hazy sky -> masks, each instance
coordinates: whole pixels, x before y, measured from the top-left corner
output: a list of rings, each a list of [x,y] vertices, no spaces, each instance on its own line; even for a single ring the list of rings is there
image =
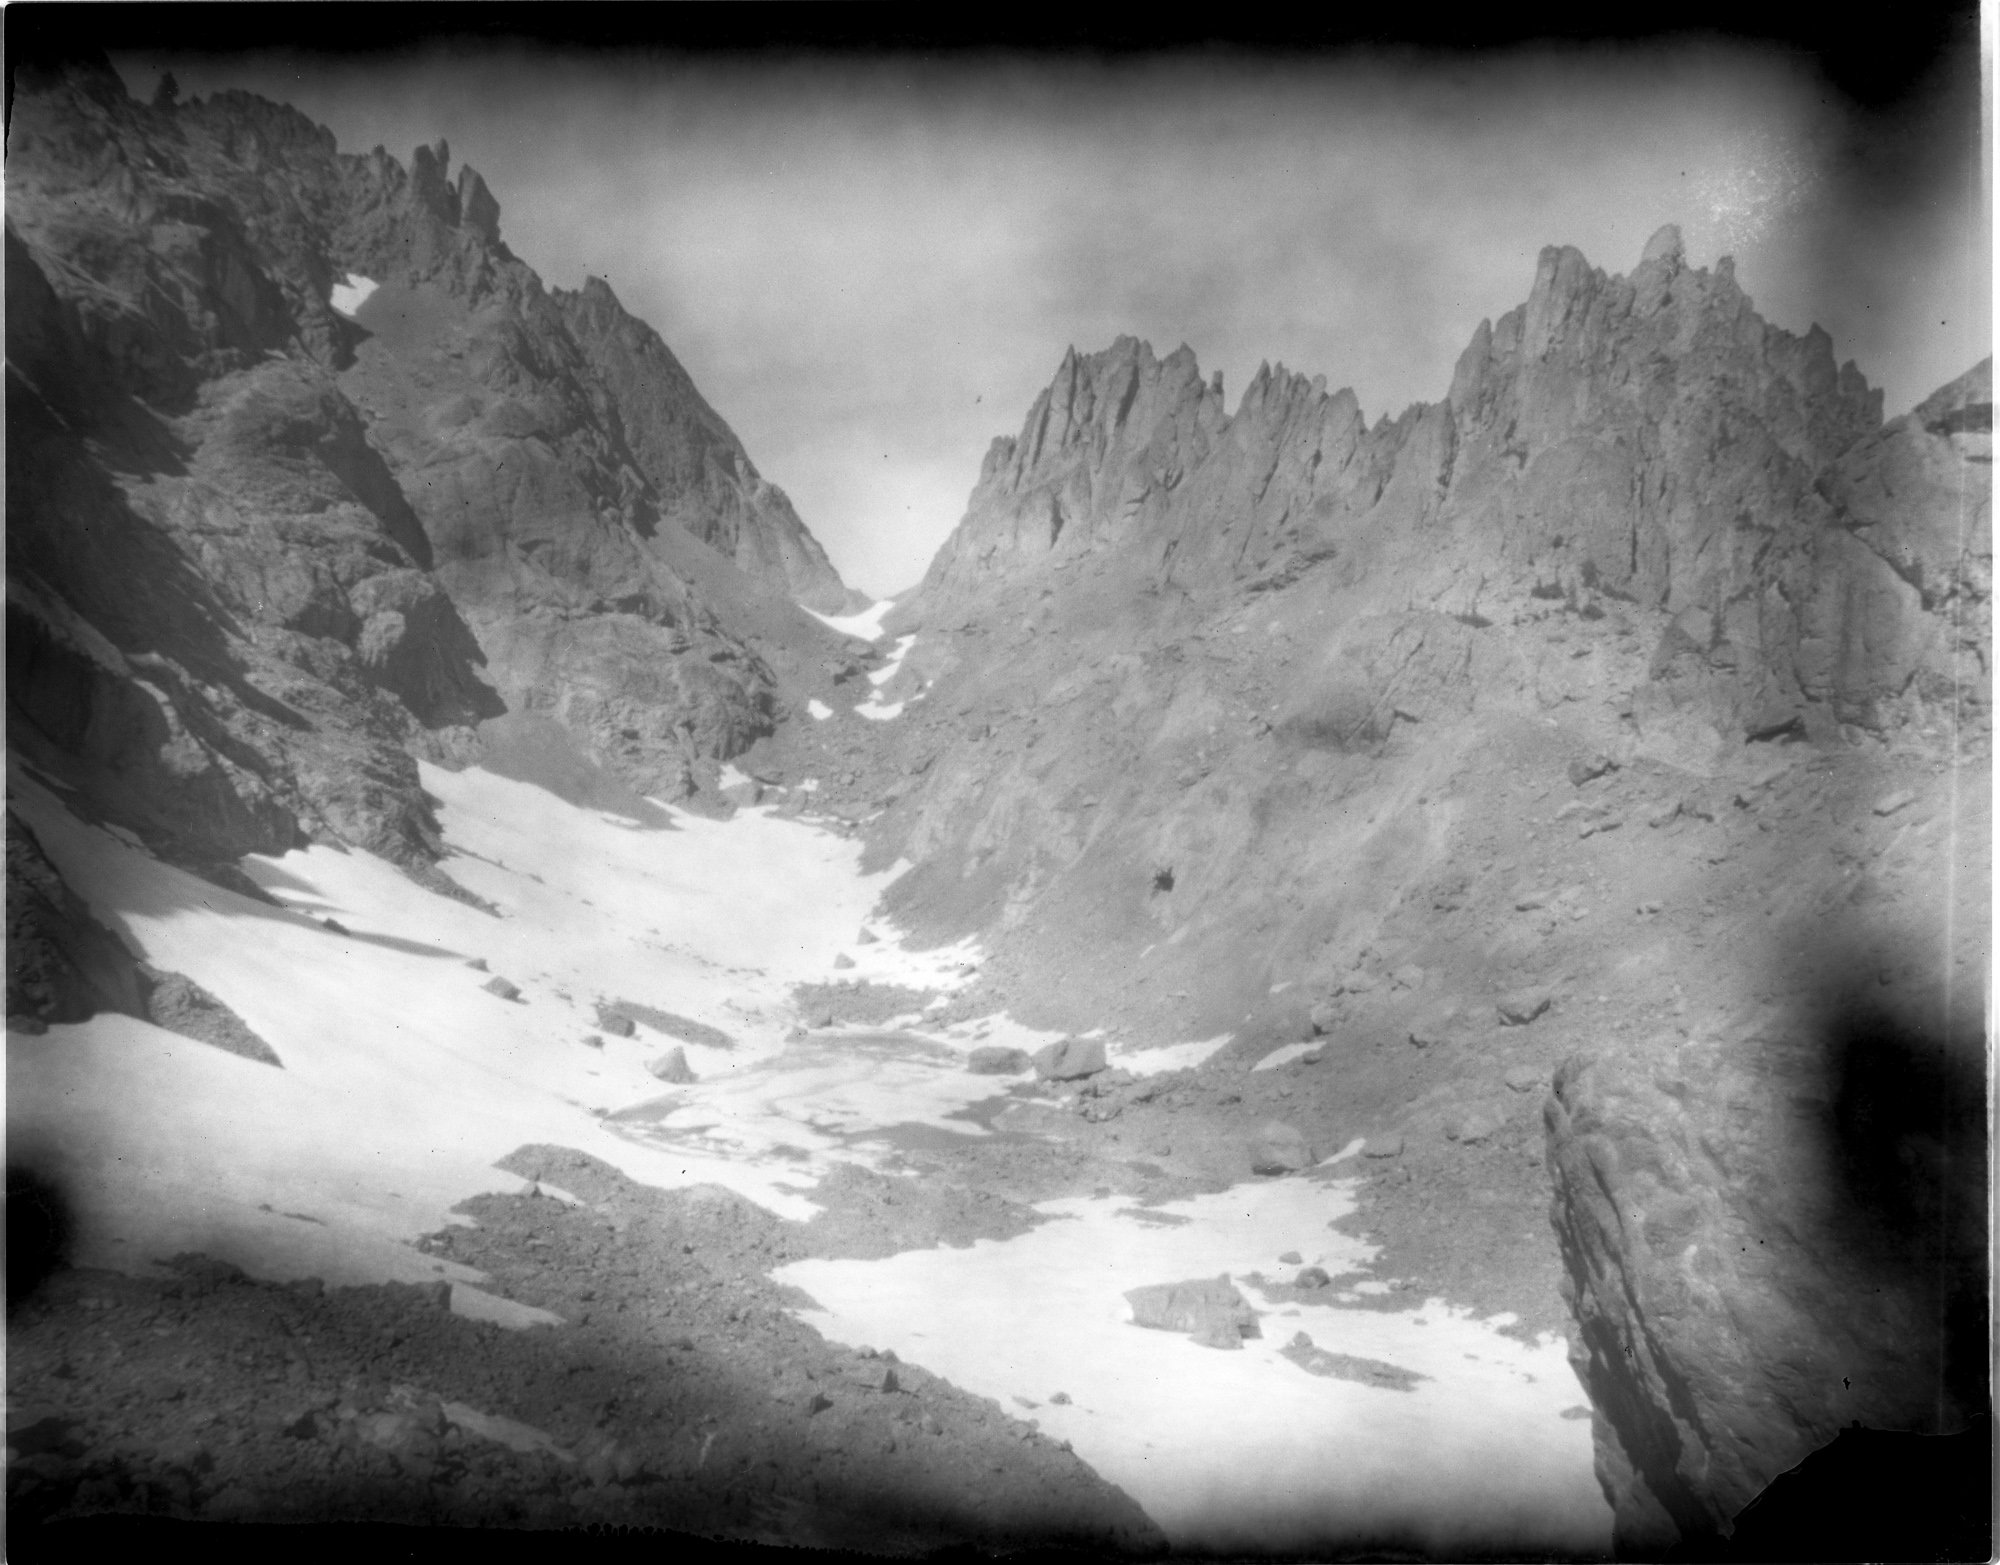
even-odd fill
[[[849,581],[876,595],[911,586],[960,514],[990,439],[1013,433],[1070,344],[1089,352],[1131,332],[1166,352],[1185,340],[1235,397],[1266,358],[1355,389],[1369,418],[1441,397],[1473,328],[1524,300],[1541,246],[1573,243],[1601,268],[1628,272],[1660,223],[1679,222],[1695,265],[1733,253],[1739,281],[1767,318],[1798,332],[1819,321],[1899,413],[1990,351],[1989,251],[1976,67],[1961,63],[1892,115],[1863,113],[1821,79],[1809,58],[1713,40],[1439,56],[1372,51],[1331,57],[1090,62],[1049,56],[760,60],[444,47],[389,57],[116,55],[130,86],[145,95],[164,66],[191,96],[234,85],[289,102],[334,130],[343,151],[409,150],[441,136],[484,176],[502,205],[502,238],[550,284],[573,288],[595,273],[659,330],[771,480],[783,486]]]

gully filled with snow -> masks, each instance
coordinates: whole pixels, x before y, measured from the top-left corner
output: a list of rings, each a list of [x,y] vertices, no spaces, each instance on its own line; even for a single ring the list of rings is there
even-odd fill
[[[557,1318],[480,1285],[491,1279],[416,1247],[478,1193],[524,1186],[493,1165],[524,1143],[570,1145],[654,1186],[724,1184],[785,1218],[810,1218],[816,1182],[843,1160],[895,1173],[898,1137],[993,1137],[991,1106],[1011,1081],[965,1070],[975,1045],[1045,1041],[1003,1017],[943,1028],[914,1013],[885,1028],[798,1028],[792,986],[827,980],[858,926],[873,930],[840,975],[949,992],[977,949],[908,950],[871,910],[894,874],[862,875],[857,840],[766,808],[723,822],[666,810],[663,826],[573,807],[522,781],[425,767],[453,855],[445,868],[499,915],[431,894],[369,854],[322,847],[243,865],[280,907],[218,889],[71,815],[55,792],[16,768],[11,797],[69,883],[158,966],[187,974],[234,1009],[284,1061],[281,1071],[111,1013],[10,1041],[9,1114],[13,1145],[57,1160],[77,1196],[78,1264],[140,1272],[176,1253],[202,1251],[275,1279],[452,1281],[455,1310],[525,1327]],[[1370,1276],[1371,1247],[1334,1227],[1352,1208],[1353,1149],[1301,1174],[1151,1207],[1081,1194],[1040,1204],[1043,1223],[1018,1237],[861,1260],[806,1259],[777,1273],[812,1297],[803,1317],[836,1341],[886,1348],[1034,1421],[1135,1498],[1180,1548],[1290,1549],[1394,1538],[1431,1553],[1481,1546],[1526,1553],[1604,1553],[1610,1517],[1592,1475],[1590,1427],[1560,1340],[1523,1341],[1441,1298],[1387,1310],[1390,1279]],[[1226,1273],[1262,1317],[1239,1353],[1133,1325],[1127,1290]],[[694,1082],[671,1084],[649,1070],[667,1047],[647,1029],[605,1028],[598,1006],[620,1002],[672,1018]],[[1111,1060],[1135,1073],[1187,1065],[1220,1043],[1164,1039]],[[1300,1264],[1320,1266],[1334,1282],[1309,1296],[1285,1285]]]

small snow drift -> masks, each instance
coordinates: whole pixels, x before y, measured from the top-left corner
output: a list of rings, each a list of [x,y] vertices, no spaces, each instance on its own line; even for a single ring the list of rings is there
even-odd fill
[[[330,292],[329,303],[335,311],[351,318],[355,316],[366,301],[380,286],[375,280],[353,273],[348,273],[344,281],[333,285]]]

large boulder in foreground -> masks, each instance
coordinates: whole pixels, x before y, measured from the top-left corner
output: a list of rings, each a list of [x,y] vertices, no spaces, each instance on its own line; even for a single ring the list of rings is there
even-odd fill
[[[1615,1547],[1622,1557],[1656,1558],[1676,1545],[1712,1549],[1769,1484],[1851,1427],[1940,1435],[1958,1432],[1987,1408],[1985,1070],[1977,1019],[1958,1029],[1848,993],[1818,1020],[1687,1040],[1671,1033],[1612,1056],[1571,1058],[1558,1071],[1545,1109],[1557,1228],[1578,1328],[1571,1355],[1594,1403],[1598,1474],[1615,1511]]]

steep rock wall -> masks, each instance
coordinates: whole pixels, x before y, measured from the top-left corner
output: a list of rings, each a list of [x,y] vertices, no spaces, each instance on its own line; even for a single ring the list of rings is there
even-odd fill
[[[1185,350],[1161,360],[1133,341],[1065,361],[1016,437],[995,442],[960,526],[890,626],[917,637],[897,681],[872,851],[914,860],[891,903],[941,936],[980,931],[992,947],[981,996],[1041,1022],[1158,1041],[1229,1035],[1242,1059],[1319,1033],[1367,1092],[1378,1051],[1425,1041],[1447,1099],[1479,1050],[1516,1051],[1493,997],[1526,985],[1554,998],[1536,1046],[1572,1054],[1546,1110],[1553,1213],[1579,1326],[1577,1365],[1596,1406],[1599,1468],[1627,1553],[1711,1546],[1763,1487],[1850,1422],[1943,1432],[1983,1404],[1984,1087],[1978,1038],[1990,833],[1983,805],[1990,740],[1990,363],[1895,420],[1817,329],[1799,337],[1762,321],[1724,263],[1695,270],[1666,229],[1625,278],[1546,250],[1522,307],[1474,332],[1445,399],[1366,425],[1352,395],[1279,368],[1260,371],[1232,415]],[[1369,1108],[1431,1134],[1427,1096]]]
[[[174,105],[134,103],[104,62],[41,68],[20,61],[8,157],[10,729],[19,753],[80,792],[84,805],[183,860],[212,867],[321,834],[373,848],[419,870],[436,856],[436,835],[411,756],[477,759],[502,713],[555,720],[580,758],[639,790],[689,794],[820,678],[838,640],[793,604],[856,605],[782,494],[767,483],[655,333],[625,313],[602,285],[552,296],[500,240],[500,207],[476,172],[451,169],[445,147],[418,148],[407,169],[380,149],[357,158],[297,112],[236,92]],[[333,307],[334,286],[354,274],[382,285],[358,318]]]

